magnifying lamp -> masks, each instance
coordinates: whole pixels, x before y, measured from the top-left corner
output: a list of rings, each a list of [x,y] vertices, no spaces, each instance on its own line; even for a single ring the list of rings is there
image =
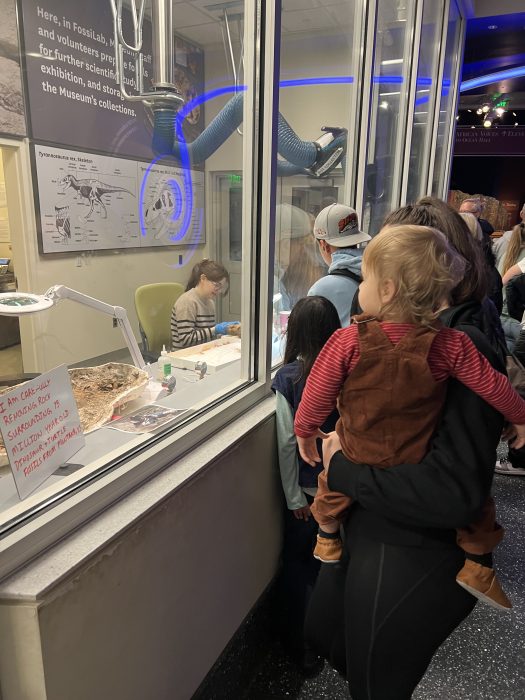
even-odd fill
[[[56,285],[47,290],[43,295],[16,292],[0,293],[0,315],[10,315],[21,316],[42,311],[51,307],[63,299],[68,299],[111,316],[116,319],[121,330],[135,366],[142,369],[145,367],[145,363],[129,322],[126,311],[123,307],[111,305],[62,285]]]

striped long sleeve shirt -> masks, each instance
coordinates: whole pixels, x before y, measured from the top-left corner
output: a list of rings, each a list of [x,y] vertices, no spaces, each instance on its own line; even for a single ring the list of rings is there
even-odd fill
[[[181,295],[174,305],[171,316],[171,350],[184,348],[210,341],[216,336],[215,329],[216,322],[215,311],[215,303],[213,299],[202,299],[194,288]]]
[[[509,421],[516,424],[525,424],[525,402],[512,387],[507,377],[494,369],[465,333],[449,328],[442,328],[436,335],[428,356],[429,368],[436,382],[441,382],[452,376],[468,387],[501,413]],[[335,407],[338,395],[347,377],[355,367],[360,357],[358,331],[355,324],[335,332],[322,349],[308,377],[295,420],[295,434],[301,437],[311,437]],[[409,324],[382,322],[380,326],[394,345],[413,327]]]

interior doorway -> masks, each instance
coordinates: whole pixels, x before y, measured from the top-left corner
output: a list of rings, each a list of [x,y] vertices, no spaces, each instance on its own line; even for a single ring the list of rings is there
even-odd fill
[[[217,302],[217,318],[227,321],[241,321],[242,243],[242,177],[239,171],[229,173],[214,173],[212,189],[217,193],[215,210],[213,214],[215,238],[217,247],[216,258],[228,271],[230,276],[230,287],[227,294]]]

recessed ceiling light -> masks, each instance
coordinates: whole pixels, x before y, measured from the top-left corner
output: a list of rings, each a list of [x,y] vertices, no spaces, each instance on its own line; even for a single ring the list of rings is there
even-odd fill
[[[498,28],[498,25],[492,24],[487,26],[489,30],[494,30]]]

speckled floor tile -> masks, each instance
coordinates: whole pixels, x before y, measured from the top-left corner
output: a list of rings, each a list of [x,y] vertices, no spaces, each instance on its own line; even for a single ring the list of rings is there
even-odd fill
[[[500,613],[486,605],[478,604],[473,612],[437,652],[424,678],[413,695],[413,700],[525,700],[525,477],[495,476],[494,491],[499,522],[507,529],[505,539],[497,550],[495,560],[500,578],[515,607],[510,613]],[[349,695],[345,681],[326,664],[321,674],[313,679],[303,679],[281,652],[276,642],[268,650],[266,660],[258,670],[254,669],[254,679],[247,691],[246,700],[348,700]]]

